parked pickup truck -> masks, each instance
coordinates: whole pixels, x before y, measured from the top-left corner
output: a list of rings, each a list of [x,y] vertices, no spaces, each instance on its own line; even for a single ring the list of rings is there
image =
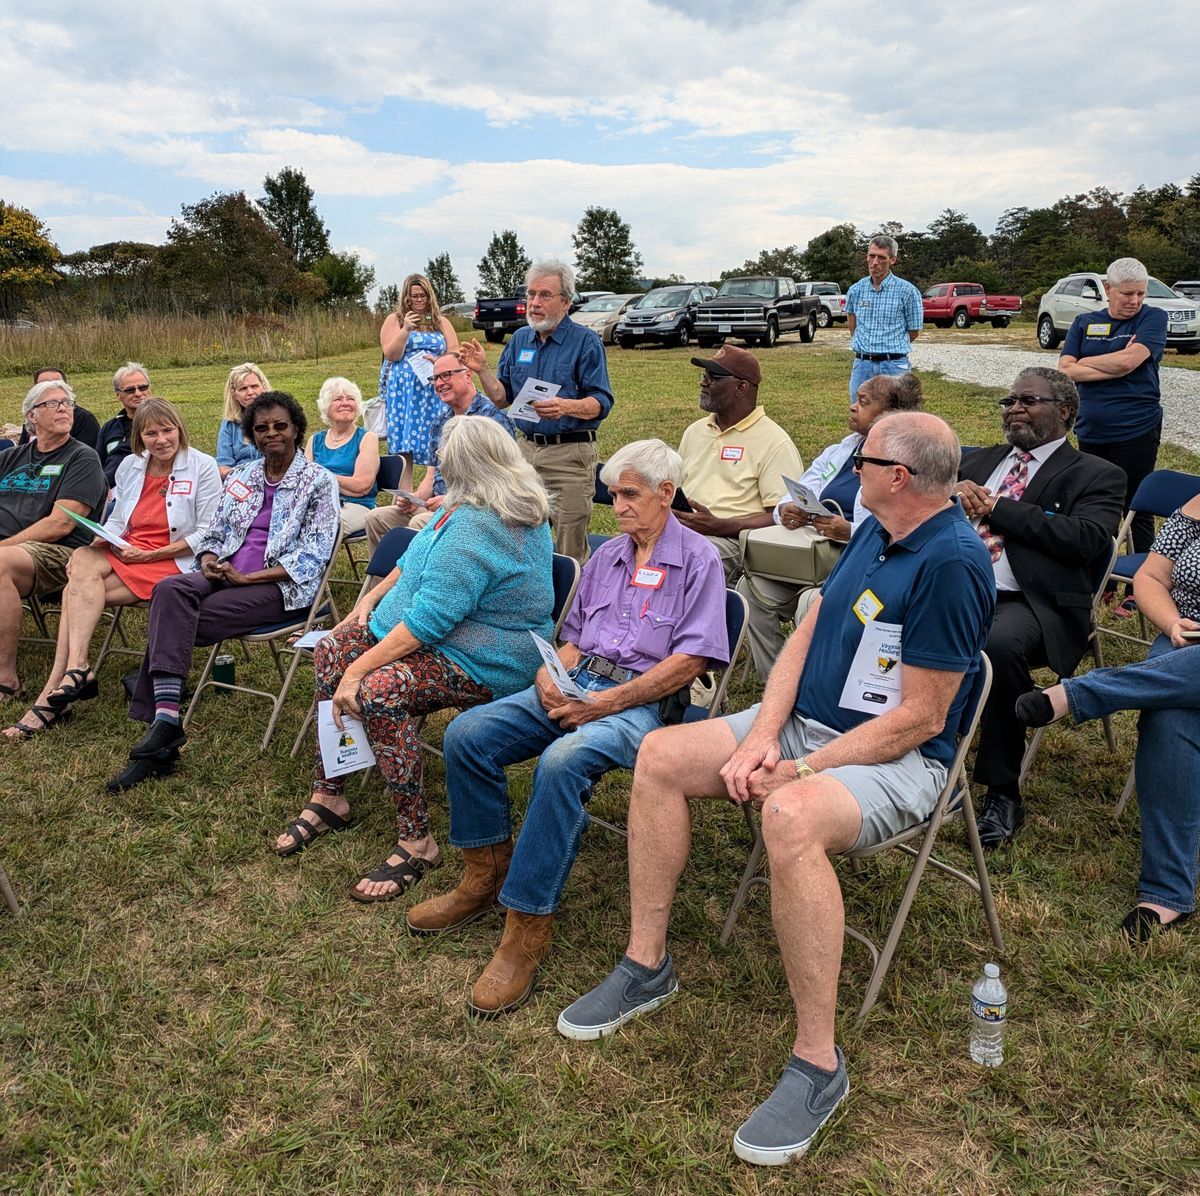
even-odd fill
[[[484,332],[487,342],[502,343],[506,336],[526,325],[526,311],[525,290],[523,286],[516,289],[511,297],[477,297],[474,309],[473,327]],[[573,314],[584,303],[583,298],[577,292],[569,309]]]
[[[815,338],[821,304],[818,295],[801,295],[791,277],[732,277],[724,281],[713,298],[697,307],[693,329],[698,343],[703,348],[711,347],[729,337],[739,338],[747,344],[770,348],[784,332],[798,331],[802,342],[809,343]]]
[[[826,328],[835,322],[845,322],[848,318],[845,310],[846,298],[838,283],[825,281],[798,281],[794,282],[800,295],[816,295],[820,300],[821,308],[816,315],[819,328]]]
[[[991,321],[993,327],[1000,328],[1007,327],[1013,317],[1020,316],[1022,303],[1018,295],[987,295],[982,285],[962,282],[938,283],[925,291],[922,299],[924,320],[942,328],[966,328],[976,321]]]

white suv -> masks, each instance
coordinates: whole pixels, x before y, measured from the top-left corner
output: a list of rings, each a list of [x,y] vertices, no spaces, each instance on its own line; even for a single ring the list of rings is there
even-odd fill
[[[1077,315],[1105,308],[1107,302],[1103,287],[1105,274],[1082,272],[1069,275],[1059,281],[1043,295],[1039,305],[1037,321],[1037,337],[1042,348],[1052,350],[1058,348]],[[1168,316],[1167,345],[1185,355],[1200,352],[1200,323],[1196,302],[1184,298],[1156,278],[1148,279],[1146,303],[1166,311]]]

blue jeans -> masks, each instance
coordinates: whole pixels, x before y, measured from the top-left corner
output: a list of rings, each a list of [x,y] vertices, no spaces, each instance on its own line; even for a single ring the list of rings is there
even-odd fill
[[[907,355],[901,360],[879,361],[863,360],[855,356],[849,383],[850,404],[855,401],[859,387],[870,378],[880,375],[899,375],[909,372],[911,368]]]
[[[460,713],[448,726],[443,743],[450,814],[450,842],[460,848],[477,848],[505,841],[512,835],[511,808],[504,767],[540,755],[525,817],[499,901],[506,907],[526,914],[543,915],[555,912],[588,819],[583,805],[590,796],[593,782],[612,769],[632,767],[644,735],[661,726],[657,702],[628,709],[565,732],[546,714],[533,686],[522,692]],[[575,678],[582,689],[604,690],[616,683],[581,672]]]
[[[1135,765],[1141,822],[1142,863],[1138,899],[1186,913],[1195,907],[1200,841],[1200,644],[1176,650],[1162,634],[1153,642],[1147,661],[1122,667],[1098,669],[1063,683],[1073,720],[1080,722],[1125,709],[1141,710]]]

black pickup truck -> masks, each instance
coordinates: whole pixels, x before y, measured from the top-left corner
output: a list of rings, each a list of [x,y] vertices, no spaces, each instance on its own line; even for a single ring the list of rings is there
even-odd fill
[[[511,297],[477,297],[474,310],[473,327],[484,332],[487,342],[502,343],[506,336],[526,325],[526,311],[525,288],[520,286]],[[568,310],[573,313],[585,302],[577,292]]]
[[[809,343],[815,338],[821,301],[817,295],[802,296],[791,277],[731,277],[722,283],[715,297],[701,304],[696,311],[693,331],[700,347],[710,347],[730,337],[740,339],[748,344],[770,348],[784,332],[798,331],[802,342]]]

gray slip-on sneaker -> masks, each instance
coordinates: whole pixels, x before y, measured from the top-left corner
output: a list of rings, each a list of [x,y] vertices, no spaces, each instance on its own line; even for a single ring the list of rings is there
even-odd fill
[[[571,1004],[558,1018],[557,1027],[560,1034],[574,1040],[591,1041],[613,1032],[630,1019],[658,1008],[678,992],[679,985],[674,973],[671,957],[668,953],[658,971],[647,981],[638,975],[634,964],[625,956],[601,984]]]
[[[838,1066],[833,1078],[820,1088],[801,1067],[798,1059],[793,1056],[773,1092],[751,1115],[735,1134],[733,1143],[735,1154],[748,1163],[770,1166],[782,1165],[803,1155],[821,1128],[830,1118],[849,1090],[845,1060],[840,1048],[836,1048]]]

